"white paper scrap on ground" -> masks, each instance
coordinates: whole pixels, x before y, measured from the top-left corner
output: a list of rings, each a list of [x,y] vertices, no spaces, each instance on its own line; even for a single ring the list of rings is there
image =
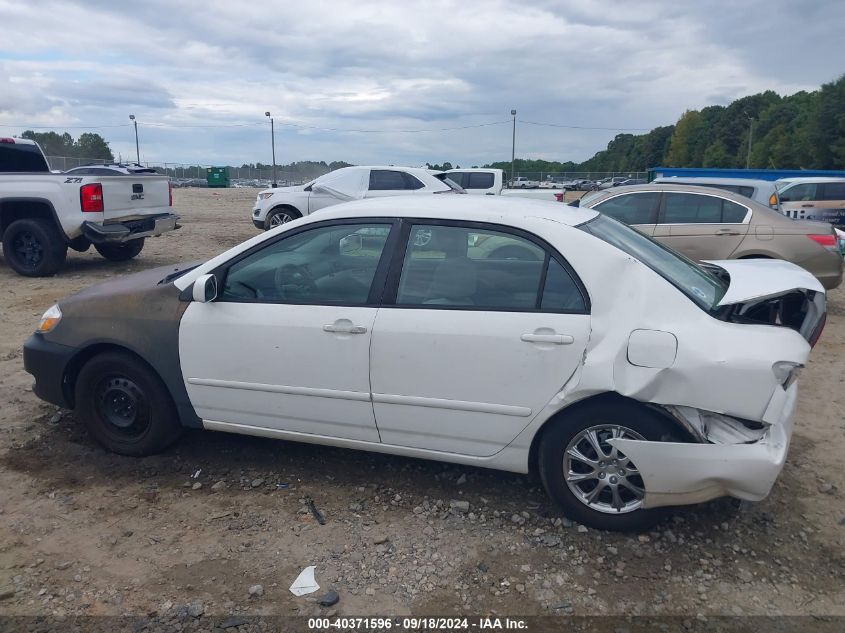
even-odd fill
[[[290,587],[289,589],[294,595],[299,596],[310,594],[316,591],[320,588],[316,581],[314,576],[315,566],[308,566],[302,571]]]

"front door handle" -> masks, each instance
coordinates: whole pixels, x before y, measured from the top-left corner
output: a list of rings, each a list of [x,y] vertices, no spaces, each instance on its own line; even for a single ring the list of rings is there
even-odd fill
[[[812,208],[815,206],[812,204],[802,204],[801,207],[804,208]]]
[[[553,334],[529,334],[527,333],[520,336],[521,341],[531,343],[549,343],[559,345],[565,345],[572,344],[575,338],[569,335]]]
[[[334,324],[327,324],[323,326],[323,331],[333,333],[358,334],[363,334],[367,332],[367,328],[362,326],[357,326],[349,324],[340,324],[336,323]]]

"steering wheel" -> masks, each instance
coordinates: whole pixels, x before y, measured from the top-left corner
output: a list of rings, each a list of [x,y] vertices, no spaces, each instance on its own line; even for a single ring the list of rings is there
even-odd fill
[[[283,299],[297,298],[287,296],[292,291],[301,296],[316,293],[318,289],[314,280],[307,268],[303,266],[292,264],[287,264],[275,270],[274,284],[279,297]]]

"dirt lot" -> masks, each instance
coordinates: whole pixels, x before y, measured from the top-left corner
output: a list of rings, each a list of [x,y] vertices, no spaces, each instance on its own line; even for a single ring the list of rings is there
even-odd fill
[[[189,605],[193,615],[312,614],[671,614],[676,615],[845,614],[845,290],[830,294],[828,327],[802,376],[797,426],[787,466],[770,497],[761,503],[741,505],[725,500],[678,511],[656,531],[637,535],[605,534],[561,521],[535,481],[511,474],[373,454],[205,432],[190,432],[163,455],[142,459],[114,456],[97,446],[68,412],[40,402],[30,391],[31,377],[23,371],[20,349],[42,312],[58,299],[98,281],[150,267],[211,256],[257,233],[248,218],[255,190],[175,190],[184,229],[150,241],[137,262],[113,264],[93,253],[70,253],[66,270],[51,279],[26,279],[0,267],[0,615],[184,614]],[[287,589],[302,568],[314,564],[321,589],[337,589],[341,602],[329,609],[319,607],[312,597],[295,598]],[[326,525],[318,525],[306,506],[308,496],[326,517]],[[470,502],[468,512],[450,511],[450,499]]]

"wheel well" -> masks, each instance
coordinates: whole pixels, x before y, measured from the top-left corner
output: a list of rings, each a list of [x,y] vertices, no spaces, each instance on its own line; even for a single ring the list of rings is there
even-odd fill
[[[16,220],[25,218],[36,219],[46,219],[52,223],[56,222],[54,209],[47,202],[38,200],[30,200],[23,199],[19,200],[8,200],[0,201],[0,235],[2,235],[10,224]],[[62,235],[61,227],[57,225]]]
[[[302,216],[301,212],[295,207],[291,205],[287,204],[283,204],[275,206],[271,209],[268,215],[278,210],[282,209],[293,212],[298,218]]]
[[[576,402],[555,414],[545,421],[532,440],[529,451],[528,466],[531,473],[536,475],[538,470],[538,452],[544,433],[554,421],[564,418],[576,411],[609,402],[622,403],[644,408],[657,413],[681,433],[690,442],[697,441],[682,424],[662,409],[649,407],[645,403],[621,395],[615,392],[604,392]]]
[[[97,343],[81,350],[70,360],[66,366],[62,384],[65,397],[71,408],[75,408],[75,385],[80,372],[87,362],[96,356],[106,352],[118,352],[132,356],[146,365],[149,370],[161,380],[172,399],[169,388],[155,369],[145,359],[135,352],[123,346],[111,343]]]

